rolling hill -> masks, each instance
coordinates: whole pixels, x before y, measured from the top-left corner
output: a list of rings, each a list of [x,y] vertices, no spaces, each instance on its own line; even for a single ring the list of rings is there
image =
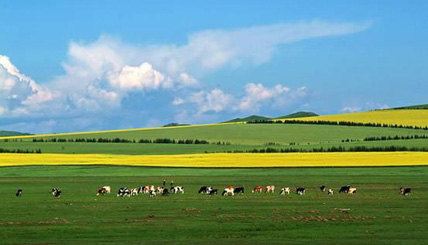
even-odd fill
[[[19,136],[26,135],[30,135],[32,134],[18,132],[14,131],[10,131],[0,130],[0,137],[7,136]]]
[[[294,118],[298,118],[309,117],[319,116],[319,115],[313,112],[310,112],[300,111],[298,112],[293,113],[283,116],[277,117],[274,119]]]
[[[247,117],[241,118],[237,118],[224,122],[225,123],[242,122],[257,121],[270,120],[271,118],[263,116],[256,115],[252,115]]]

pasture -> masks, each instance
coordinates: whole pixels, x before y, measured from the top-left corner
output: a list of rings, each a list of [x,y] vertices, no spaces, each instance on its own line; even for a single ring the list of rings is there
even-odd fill
[[[159,244],[172,243],[186,244],[195,243],[250,244],[254,243],[277,244],[289,243],[360,244],[362,240],[372,244],[424,244],[428,236],[426,229],[428,222],[427,204],[428,200],[428,167],[336,168],[218,169],[162,168],[88,166],[28,166],[24,167],[2,167],[0,173],[0,193],[2,198],[0,204],[0,238],[3,244],[26,244],[36,240],[39,244],[100,243],[155,243]],[[111,185],[115,192],[121,186],[135,187],[148,184],[160,185],[163,179],[185,187],[185,194],[151,198],[145,195],[128,198],[117,198],[114,193],[106,196],[94,196],[98,186]],[[244,195],[230,197],[201,195],[196,192],[203,185],[211,185],[219,189],[227,185],[242,185],[247,189]],[[278,189],[284,186],[296,187],[303,186],[308,190],[305,196],[299,196],[293,193],[288,196],[278,196]],[[249,191],[255,185],[277,185],[276,194],[253,194]],[[346,184],[357,186],[358,192],[353,195],[337,193],[338,188]],[[412,187],[412,195],[405,197],[398,194],[401,185]],[[54,199],[49,192],[52,187],[60,187],[64,194],[58,199]],[[319,191],[320,184],[336,190],[332,197]],[[22,198],[15,197],[16,188],[24,189]]]
[[[428,139],[387,140],[381,141],[362,141],[367,137],[428,135],[428,131],[411,129],[346,126],[321,125],[275,124],[252,124],[230,123],[228,124],[200,125],[165,128],[137,129],[96,132],[25,136],[0,138],[0,148],[7,149],[22,149],[35,150],[39,149],[44,153],[76,153],[133,154],[180,154],[207,153],[238,151],[247,151],[255,149],[263,149],[267,147],[276,148],[286,148],[304,150],[310,150],[315,148],[342,147],[347,148],[360,146],[371,147],[383,147],[387,146],[406,147],[428,147]],[[130,143],[93,143],[71,142],[32,142],[32,138],[43,139],[55,138],[60,139],[101,138],[111,139],[116,138],[131,140],[167,138],[172,139],[195,139],[206,140],[213,144],[190,145],[180,144],[152,144]],[[229,144],[214,144],[217,142],[224,142]],[[349,142],[345,142],[348,138]]]

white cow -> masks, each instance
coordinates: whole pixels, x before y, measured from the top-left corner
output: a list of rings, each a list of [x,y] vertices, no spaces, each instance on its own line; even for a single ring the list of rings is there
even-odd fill
[[[281,188],[280,196],[281,195],[285,195],[285,194],[289,195],[290,193],[290,187],[283,187],[285,188]]]
[[[266,187],[266,193],[271,193],[269,192],[274,193],[275,191],[275,186],[273,185],[269,185],[267,186]]]
[[[235,188],[231,186],[229,186],[225,188],[222,194],[224,196],[229,195],[234,196],[234,190]]]

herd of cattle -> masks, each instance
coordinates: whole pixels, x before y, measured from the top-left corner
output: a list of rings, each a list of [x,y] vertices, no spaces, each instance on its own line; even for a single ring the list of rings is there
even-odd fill
[[[162,186],[148,185],[130,189],[126,187],[120,187],[116,195],[119,197],[127,197],[136,196],[140,194],[147,194],[151,197],[154,197],[158,195],[166,196],[172,194],[177,194],[179,193],[184,194],[184,187],[180,186],[174,186],[172,181],[170,188],[166,187],[164,181]],[[242,186],[236,187],[232,186],[228,186],[223,189],[221,196],[233,196],[236,194],[244,194],[245,188]],[[267,186],[257,186],[252,189],[252,193],[275,193],[275,185],[269,185]],[[216,189],[211,186],[201,186],[198,192],[199,194],[214,195],[219,194],[218,189]],[[339,188],[339,193],[355,194],[358,188],[347,185]],[[111,186],[103,186],[98,188],[96,194],[97,196],[111,193]],[[334,194],[334,190],[323,185],[319,187],[320,191],[332,195]],[[400,187],[400,194],[406,196],[411,194],[411,188],[407,187]],[[61,196],[62,191],[58,188],[52,188],[51,193],[53,197],[58,198]],[[279,195],[287,195],[291,193],[291,187],[281,187]],[[299,195],[304,195],[307,190],[303,187],[295,187],[295,193]],[[18,188],[16,195],[18,197],[22,196],[23,190]]]

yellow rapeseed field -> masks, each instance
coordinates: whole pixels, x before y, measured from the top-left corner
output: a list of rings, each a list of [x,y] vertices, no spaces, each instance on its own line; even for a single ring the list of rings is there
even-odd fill
[[[50,165],[108,165],[170,167],[216,167],[227,168],[232,167],[236,168],[243,167],[331,167],[338,166],[342,167],[357,166],[399,166],[422,165],[428,165],[428,152],[343,152],[339,153],[273,153],[269,154],[243,153],[229,154],[225,153],[203,154],[171,155],[119,155],[97,154],[0,154],[0,166]]]
[[[366,112],[351,113],[345,114],[338,114],[321,116],[301,118],[298,118],[298,120],[311,121],[345,121],[349,122],[370,123],[378,123],[387,124],[394,125],[392,124],[411,126],[417,126],[424,127],[428,126],[428,110],[404,110],[382,110]],[[294,120],[292,119],[282,119],[285,120]]]

